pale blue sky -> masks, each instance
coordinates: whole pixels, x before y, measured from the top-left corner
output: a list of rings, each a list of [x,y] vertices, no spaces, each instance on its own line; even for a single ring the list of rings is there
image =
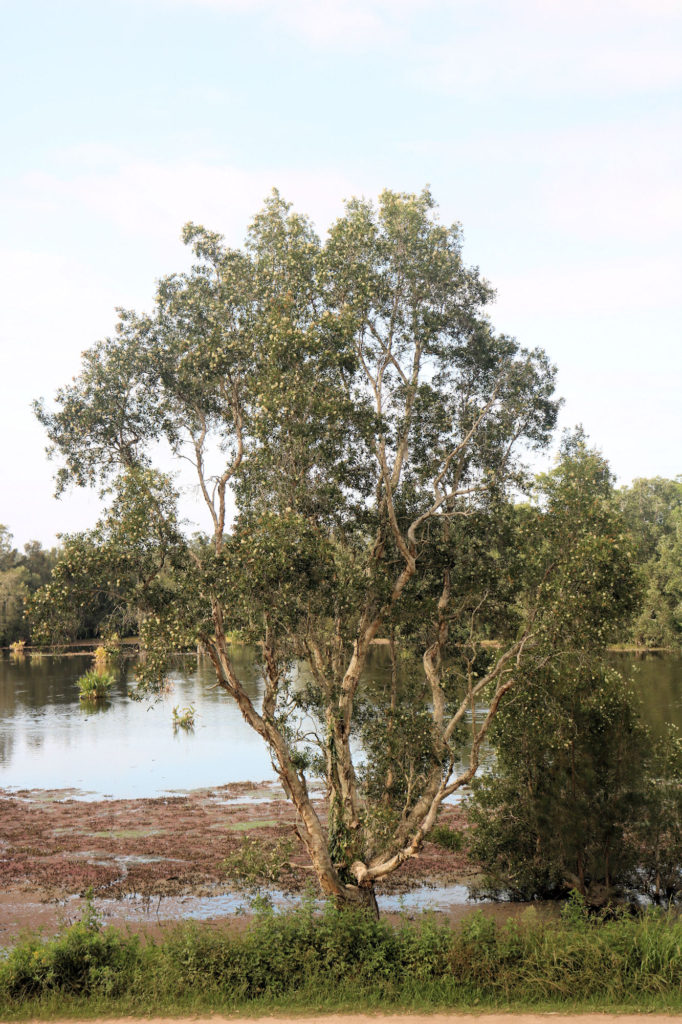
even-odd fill
[[[96,516],[96,499],[78,492],[55,502],[42,433],[29,411],[32,397],[49,396],[78,370],[79,352],[112,329],[115,305],[149,307],[156,277],[185,265],[179,227],[190,218],[225,233],[231,244],[240,244],[246,222],[274,184],[324,229],[351,194],[376,195],[383,186],[413,191],[430,182],[444,219],[462,221],[467,261],[478,264],[498,291],[494,322],[527,345],[543,345],[558,366],[564,425],[581,421],[624,483],[637,476],[682,474],[682,0],[195,0],[0,0],[0,83],[3,159],[0,168],[0,413],[4,442],[0,462],[0,516],[21,543],[34,536],[49,544],[56,532],[88,526]]]

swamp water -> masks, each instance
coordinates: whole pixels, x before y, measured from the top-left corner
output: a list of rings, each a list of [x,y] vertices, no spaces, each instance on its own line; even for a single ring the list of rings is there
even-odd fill
[[[153,797],[234,782],[275,780],[274,772],[259,738],[245,725],[233,701],[217,688],[209,661],[181,658],[173,677],[174,690],[153,703],[132,701],[125,695],[134,670],[130,663],[108,699],[92,705],[80,703],[76,681],[91,664],[91,655],[83,656],[0,659],[0,787],[9,790],[40,790],[39,800]],[[682,727],[682,655],[669,654],[640,656],[612,654],[613,665],[632,681],[642,698],[642,714],[654,733],[659,735],[670,721]],[[130,893],[123,899],[98,898],[94,903],[107,921],[144,922],[220,918],[249,904],[244,893],[152,898]],[[378,899],[383,912],[434,910],[459,917],[473,907],[464,885],[448,885],[437,888],[422,885],[403,895],[384,894]],[[52,929],[61,913],[79,916],[82,900],[75,896],[58,908],[29,902],[0,908],[0,937],[23,927],[41,925]],[[259,705],[263,687],[251,650],[242,647],[232,650],[236,666],[253,700]],[[173,728],[173,706],[197,708],[194,733]],[[496,917],[523,911],[523,905],[485,903],[476,905]],[[376,648],[370,669],[377,679],[387,670],[385,651]],[[270,894],[276,909],[287,909],[301,899],[274,891]],[[253,803],[272,799],[272,792],[251,794]],[[541,912],[555,912],[554,904]]]
[[[11,659],[0,656],[0,789],[67,791],[69,796],[87,799],[152,797],[235,782],[276,779],[262,740],[245,724],[234,701],[217,687],[209,660],[188,657],[180,659],[172,678],[174,690],[153,702],[129,700],[126,693],[134,671],[130,662],[107,700],[91,703],[80,702],[76,681],[91,665],[91,655]],[[682,727],[682,655],[669,653],[640,656],[612,653],[613,666],[631,679],[642,698],[642,716],[655,735],[660,735],[670,721]],[[234,665],[257,706],[262,698],[262,683],[252,651],[245,647],[233,648]],[[173,728],[172,709],[191,705],[197,710],[193,732]],[[377,647],[369,669],[377,678],[387,671],[386,653]]]

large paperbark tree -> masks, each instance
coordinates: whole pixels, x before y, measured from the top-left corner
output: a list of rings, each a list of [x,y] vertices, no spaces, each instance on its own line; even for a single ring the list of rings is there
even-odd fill
[[[476,269],[462,263],[460,227],[440,225],[427,191],[418,196],[383,192],[377,205],[353,199],[324,241],[275,192],[253,221],[243,249],[229,249],[218,235],[189,224],[183,234],[197,257],[193,269],[160,281],[154,309],[148,317],[121,310],[117,333],[84,353],[81,376],[58,393],[55,411],[36,407],[60,458],[59,486],[113,484],[114,506],[91,539],[99,554],[83,579],[75,557],[42,607],[73,599],[78,586],[104,587],[111,605],[136,609],[147,650],[140,683],[152,688],[162,680],[170,651],[193,641],[204,645],[219,683],[268,746],[276,772],[298,813],[300,834],[324,892],[339,901],[357,901],[375,907],[374,884],[417,853],[445,799],[470,781],[477,770],[481,745],[505,695],[520,679],[525,658],[542,658],[551,563],[525,567],[528,521],[515,513],[508,496],[525,485],[520,455],[546,444],[555,422],[554,371],[543,352],[523,350],[514,339],[495,333],[485,311],[493,293]],[[188,541],[176,522],[172,483],[152,467],[161,441],[195,468],[198,498],[209,512],[211,535]],[[265,683],[262,708],[250,699],[230,656],[231,635],[257,644]],[[364,684],[370,654],[377,639],[386,639],[393,672],[387,690]],[[308,789],[312,774],[323,777],[328,797],[328,821],[323,821]],[[306,684],[298,680],[294,666],[306,661]]]

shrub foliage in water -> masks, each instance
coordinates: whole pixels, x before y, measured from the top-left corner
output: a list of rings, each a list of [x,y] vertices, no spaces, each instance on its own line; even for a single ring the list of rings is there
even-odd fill
[[[108,695],[115,681],[115,673],[92,669],[87,672],[77,680],[80,700],[94,700],[104,698]]]

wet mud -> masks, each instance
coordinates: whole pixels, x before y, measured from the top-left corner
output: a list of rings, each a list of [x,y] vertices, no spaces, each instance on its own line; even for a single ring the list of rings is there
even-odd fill
[[[233,915],[248,905],[249,894],[227,878],[222,862],[240,849],[246,838],[257,839],[260,847],[270,850],[286,839],[292,843],[290,860],[272,889],[275,905],[292,906],[314,879],[305,850],[295,831],[295,813],[279,787],[248,782],[148,799],[88,800],[74,791],[38,790],[0,793],[0,946],[8,943],[23,929],[39,927],[49,932],[80,915],[88,891],[106,920],[135,925],[189,917],[207,920]],[[379,897],[386,911],[417,911],[425,905],[445,912],[451,904],[465,904],[467,882],[475,873],[465,854],[427,843],[419,856],[383,882]],[[445,807],[441,823],[457,829],[466,828],[465,812],[459,806]],[[324,801],[320,798],[317,811],[324,817]]]

